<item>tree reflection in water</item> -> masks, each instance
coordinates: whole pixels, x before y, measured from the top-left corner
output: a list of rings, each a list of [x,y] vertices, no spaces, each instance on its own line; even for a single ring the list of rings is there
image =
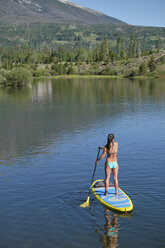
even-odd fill
[[[104,226],[105,231],[101,238],[103,243],[103,248],[115,248],[119,246],[118,241],[119,227],[117,214],[109,211],[111,210],[105,209],[105,216],[106,222]],[[112,215],[110,214],[112,213]]]

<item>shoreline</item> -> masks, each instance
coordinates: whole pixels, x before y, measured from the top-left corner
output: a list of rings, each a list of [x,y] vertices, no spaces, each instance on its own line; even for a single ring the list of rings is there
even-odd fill
[[[158,79],[165,79],[165,71],[163,70],[155,70],[151,72],[148,72],[142,75],[138,73],[132,73],[134,72],[128,74],[120,72],[115,74],[89,74],[85,74],[85,72],[82,74],[75,73],[65,74],[65,72],[60,74],[54,74],[50,72],[44,68],[45,70],[41,71],[41,70],[37,72],[43,72],[41,73],[36,73],[36,71],[31,71],[30,68],[24,67],[18,67],[10,70],[9,71],[2,68],[0,70],[0,85],[2,86],[19,87],[24,86],[30,83],[31,82],[35,82],[35,81],[47,79],[47,80],[68,79],[122,79],[137,80]]]
[[[133,77],[129,77],[125,75],[79,75],[75,74],[71,75],[67,75],[63,74],[65,75],[48,76],[46,76],[34,77],[34,80],[41,79],[65,79],[69,78],[67,79],[78,78],[104,78],[121,79],[152,79],[165,78],[165,74],[155,75],[157,76],[149,75],[141,75]]]
[[[71,75],[72,74],[68,75],[64,74],[65,75],[48,76],[44,76],[34,77],[33,76],[32,83],[41,80],[48,79],[46,80],[59,79],[124,79],[135,80],[160,79],[165,79],[165,73],[161,74],[153,75],[140,75],[132,77],[131,77],[124,75],[79,75],[75,74]],[[15,87],[19,88],[28,86],[29,83],[25,83],[16,85],[12,84],[0,83],[0,87]]]

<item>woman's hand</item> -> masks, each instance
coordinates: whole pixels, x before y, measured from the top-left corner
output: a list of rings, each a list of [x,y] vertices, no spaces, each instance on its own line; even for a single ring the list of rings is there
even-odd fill
[[[104,147],[99,146],[98,148],[100,149],[104,149]]]
[[[100,160],[97,160],[96,163],[97,166]]]

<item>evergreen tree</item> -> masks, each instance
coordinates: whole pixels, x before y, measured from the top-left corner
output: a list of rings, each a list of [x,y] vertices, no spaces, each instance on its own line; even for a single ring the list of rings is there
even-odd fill
[[[100,51],[100,57],[99,55],[100,61],[107,61],[108,58],[109,60],[109,53],[110,47],[108,39],[104,39],[106,40],[102,41]]]
[[[125,59],[125,52],[123,48],[120,53],[120,59],[123,59],[121,60]]]
[[[147,67],[145,63],[143,62],[139,67],[139,74],[143,75],[146,74],[147,70]]]
[[[161,39],[159,35],[157,42],[157,52],[160,53],[161,49]]]
[[[136,57],[136,39],[134,35],[133,34],[132,41],[132,53],[133,57]]]
[[[128,56],[127,54],[128,58],[136,57],[136,38],[133,33],[130,38],[130,42],[128,50]]]
[[[127,57],[130,58],[132,57],[132,50],[131,45],[130,45],[127,52]]]
[[[141,44],[139,40],[139,44],[138,55],[139,59],[141,56]]]
[[[117,53],[120,59],[121,51],[121,45],[122,39],[120,35],[117,40],[116,49],[117,47]]]
[[[152,72],[155,70],[156,70],[156,64],[153,56],[152,56],[148,64],[148,67],[151,73]]]
[[[74,70],[72,66],[70,66],[67,71],[67,74],[74,74]]]
[[[100,53],[98,45],[94,50],[93,49],[92,56],[93,62],[99,62],[99,57]]]

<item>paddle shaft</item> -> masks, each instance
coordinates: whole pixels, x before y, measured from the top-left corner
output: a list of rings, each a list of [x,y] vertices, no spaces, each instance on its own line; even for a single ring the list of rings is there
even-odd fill
[[[91,186],[92,185],[95,174],[96,169],[97,165],[97,161],[99,157],[100,150],[101,148],[99,146],[97,156],[95,164],[95,166],[92,178],[91,182]],[[88,197],[90,193],[90,188],[89,190]]]

